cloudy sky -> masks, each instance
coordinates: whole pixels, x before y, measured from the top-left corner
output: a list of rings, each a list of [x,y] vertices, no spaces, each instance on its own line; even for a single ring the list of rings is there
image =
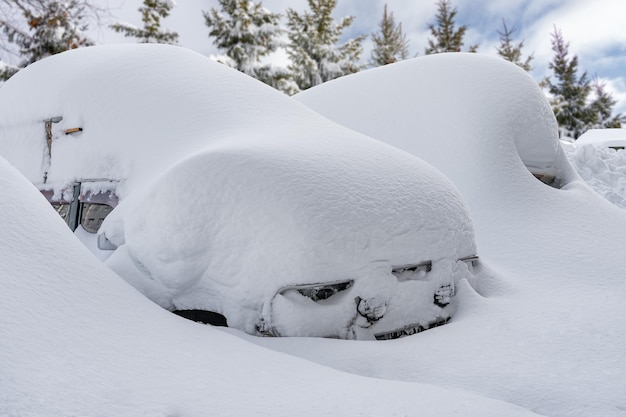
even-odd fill
[[[618,102],[617,110],[626,113],[626,0],[487,0],[453,0],[452,4],[458,9],[457,25],[467,24],[466,45],[480,43],[479,53],[494,55],[503,18],[507,20],[507,26],[516,28],[515,36],[519,41],[524,40],[526,54],[533,53],[535,57],[533,75],[537,80],[549,75],[548,64],[552,57],[550,34],[556,26],[561,30],[566,41],[570,42],[570,55],[578,54],[580,71],[586,70],[590,77],[596,76],[607,83]],[[337,18],[353,14],[356,18],[347,36],[370,34],[376,30],[385,3],[401,23],[410,43],[410,53],[423,55],[429,34],[427,25],[433,22],[436,12],[435,0],[339,0],[335,14]],[[208,37],[208,30],[204,24],[201,11],[219,6],[217,0],[177,0],[177,6],[163,24],[181,35],[181,44],[206,55],[218,53]],[[106,19],[127,21],[141,26],[140,16],[137,10],[142,0],[97,0],[111,8],[111,15]],[[298,10],[306,10],[307,0],[265,0],[262,5],[274,12],[282,12],[288,7]],[[108,29],[100,29],[95,36],[99,42],[110,43],[127,41],[119,35],[113,34]],[[371,44],[369,38],[364,45],[365,49],[364,58],[369,58]]]

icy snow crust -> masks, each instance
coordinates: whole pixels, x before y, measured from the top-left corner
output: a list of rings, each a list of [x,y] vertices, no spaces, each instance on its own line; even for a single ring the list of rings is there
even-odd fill
[[[350,345],[321,340],[305,349],[293,341],[258,340],[263,344],[306,357],[335,368],[366,375],[411,381],[430,381],[480,392],[552,416],[623,416],[626,409],[626,365],[622,348],[626,342],[626,310],[624,306],[626,258],[626,213],[595,194],[578,176],[557,146],[557,127],[543,93],[526,73],[503,60],[470,54],[452,54],[423,57],[344,77],[299,94],[295,98],[334,120],[419,156],[447,175],[458,188],[469,207],[481,255],[506,278],[500,290],[484,298],[459,290],[461,309],[451,324],[416,337],[354,351]],[[533,178],[522,161],[552,167],[563,189],[552,188]]]
[[[4,86],[0,95],[2,135],[0,151],[34,183],[61,192],[69,184],[87,179],[117,180],[121,203],[106,220],[101,230],[119,248],[106,263],[145,295],[169,310],[199,309],[223,313],[231,326],[256,334],[368,338],[411,325],[424,327],[452,316],[455,302],[442,308],[433,303],[433,293],[444,286],[453,294],[460,279],[474,280],[474,272],[458,259],[476,254],[471,221],[455,187],[436,170],[411,155],[330,122],[304,106],[242,74],[182,48],[159,45],[128,45],[121,47],[83,48],[46,59],[25,69]],[[352,288],[318,304],[293,291],[286,291],[290,286],[342,281],[354,281]],[[413,265],[432,261],[432,272],[400,282],[391,272],[394,266]],[[356,313],[356,296],[387,309],[384,317],[372,324]],[[40,121],[61,115],[64,119],[54,127],[50,164],[41,162],[47,151]],[[84,130],[76,135],[64,135],[65,129],[78,126]],[[42,170],[47,171],[48,184],[42,185]]]
[[[457,390],[438,387],[434,385],[372,379],[340,372],[300,359],[261,348],[210,326],[202,326],[171,314],[140,295],[98,260],[77,240],[39,192],[14,168],[0,157],[1,222],[0,267],[0,415],[29,417],[42,416],[105,416],[134,417],[138,415],[161,416],[316,416],[331,414],[350,416],[422,416],[463,415],[480,417],[525,416],[537,415],[513,405]]]

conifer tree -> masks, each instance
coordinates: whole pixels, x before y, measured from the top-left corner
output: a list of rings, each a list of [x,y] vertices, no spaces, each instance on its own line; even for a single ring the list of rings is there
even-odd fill
[[[139,29],[133,25],[120,22],[109,26],[115,31],[123,34],[127,37],[134,37],[143,43],[154,43],[177,44],[179,35],[175,32],[161,29],[161,20],[169,16],[171,10],[176,4],[174,0],[144,0],[143,5],[138,8],[141,14],[144,27]]]
[[[461,49],[464,44],[464,38],[467,28],[466,24],[456,28],[455,19],[457,12],[457,8],[452,6],[450,0],[438,0],[437,3],[438,12],[436,16],[436,24],[429,24],[428,27],[433,38],[428,38],[428,46],[425,50],[425,54],[431,54],[447,52],[461,52]],[[471,45],[468,52],[476,52],[479,45]]]
[[[498,31],[500,38],[500,44],[496,48],[498,55],[499,55],[506,60],[512,62],[528,72],[532,71],[531,61],[534,59],[533,54],[527,56],[525,60],[522,59],[522,49],[524,45],[524,41],[519,42],[518,44],[514,44],[511,36],[515,31],[515,27],[509,29],[504,19],[502,20],[503,26],[503,31]]]
[[[589,106],[591,113],[595,115],[594,119],[595,124],[592,125],[591,128],[621,128],[622,124],[626,122],[626,117],[621,114],[613,115],[613,108],[617,101],[613,98],[611,94],[606,91],[606,83],[602,82],[596,77],[595,77],[592,83],[592,93],[595,97]]]
[[[287,77],[287,72],[260,61],[281,46],[280,37],[283,31],[280,25],[280,14],[272,13],[263,7],[261,2],[256,3],[250,0],[219,0],[221,12],[214,8],[204,13],[205,23],[210,29],[209,36],[213,38],[213,43],[226,53],[226,57],[218,60],[221,62],[277,88],[281,88]]]
[[[49,0],[3,0],[1,9],[0,28],[6,41],[17,46],[21,59],[18,65],[10,65],[0,62],[0,80],[6,80],[22,68],[45,57],[76,48],[93,44],[84,33],[88,27],[87,19],[91,14],[96,15],[99,11],[86,0],[67,0],[63,1]],[[6,7],[18,12],[12,15]]]
[[[387,4],[385,4],[382,19],[379,23],[379,32],[372,34],[372,39],[374,43],[374,47],[371,53],[371,61],[373,66],[380,66],[406,59],[408,56],[408,42],[403,32],[401,22],[396,25],[393,12],[388,13],[387,8]]]
[[[301,14],[290,8],[286,11],[289,42],[286,47],[291,63],[288,67],[299,90],[303,90],[341,76],[359,71],[362,67],[359,61],[362,50],[362,42],[365,36],[361,35],[342,44],[338,44],[339,38],[345,29],[352,24],[354,17],[350,16],[335,22],[331,15],[337,4],[337,0],[308,0],[310,11],[306,11]]]
[[[553,73],[554,81],[549,77],[545,81],[551,96],[551,104],[559,126],[561,136],[568,136],[576,139],[594,123],[594,113],[587,105],[587,99],[591,91],[591,86],[586,70],[579,78],[578,73],[578,59],[576,55],[569,57],[569,44],[564,41],[561,31],[555,27],[551,37],[552,49],[554,53],[553,60],[548,64]]]

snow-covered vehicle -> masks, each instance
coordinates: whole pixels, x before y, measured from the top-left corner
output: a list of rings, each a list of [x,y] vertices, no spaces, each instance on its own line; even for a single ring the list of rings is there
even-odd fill
[[[618,150],[626,148],[626,129],[614,128],[608,129],[590,129],[580,136],[574,143],[577,148],[588,145],[593,145],[602,146]]]
[[[466,176],[465,161],[487,164],[494,163],[486,159],[495,156],[504,161],[510,152],[538,179],[557,188],[567,181],[569,167],[556,137],[546,138],[544,132],[554,125],[554,116],[532,78],[509,63],[479,54],[447,53],[404,61],[392,66],[384,66],[337,79],[299,93],[295,98],[327,117],[353,129],[417,155],[440,170],[456,184],[456,176],[462,181],[472,181]],[[535,121],[531,127],[527,122],[530,117]],[[471,139],[459,141],[461,137]]]
[[[210,323],[225,324],[258,335],[385,339],[396,338],[446,323],[454,315],[456,285],[465,278],[472,284],[480,273],[470,216],[456,189],[439,171],[413,156],[336,124],[251,78],[185,49],[161,45],[130,45],[86,48],[54,56],[27,67],[7,82],[0,92],[0,153],[36,185],[79,232],[97,232],[99,247],[111,249],[107,253],[94,249],[113,270],[163,308]]]
[[[193,324],[168,313],[141,295],[90,254],[71,233],[27,179],[0,157],[0,231],[0,416],[102,416],[133,417],[140,415],[168,415],[205,416],[210,409],[211,414],[274,417],[300,416],[311,417],[340,412],[342,416],[383,415],[425,416],[422,409],[415,411],[415,402],[428,409],[427,417],[457,414],[461,410],[467,417],[537,417],[534,413],[486,396],[441,387],[434,383],[418,383],[378,379],[338,371],[286,354],[282,354],[249,342],[268,340]],[[311,344],[312,339],[292,340],[272,338],[275,342]],[[364,349],[379,344],[352,343],[352,350]],[[325,398],[312,405],[310,398]]]

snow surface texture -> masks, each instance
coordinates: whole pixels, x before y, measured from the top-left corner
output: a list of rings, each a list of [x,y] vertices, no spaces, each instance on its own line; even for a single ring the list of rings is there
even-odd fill
[[[553,416],[624,416],[626,412],[626,362],[622,351],[626,341],[626,311],[623,307],[626,263],[626,213],[595,194],[575,172],[558,146],[556,123],[544,96],[533,80],[521,70],[505,61],[471,54],[443,54],[414,59],[338,79],[299,94],[296,98],[335,121],[418,155],[448,176],[456,185],[470,208],[481,256],[508,279],[499,293],[483,298],[473,295],[464,299],[461,291],[461,310],[450,325],[413,337],[354,351],[346,344],[322,340],[304,349],[294,341],[258,340],[263,344],[304,356],[332,367],[371,376],[416,381],[430,381],[471,390],[514,403],[543,414]],[[540,160],[552,166],[563,187],[557,190],[536,180],[523,164]],[[542,149],[537,158],[526,150]]]
[[[225,74],[209,91],[189,86],[182,90],[195,105],[185,105],[180,88],[165,89],[162,96],[147,89],[134,97],[145,98],[148,107],[135,109],[124,91],[133,94],[137,79],[128,78],[118,54],[138,55],[151,72],[171,81],[171,60],[184,59],[179,64],[194,73],[198,55],[188,55],[195,65],[189,66],[177,49],[148,46],[90,50],[66,55],[75,64],[93,63],[91,70],[104,77],[101,64],[114,62],[125,90],[100,89],[99,79],[67,74],[73,66],[56,65],[66,58],[59,56],[28,67],[2,89],[3,150],[29,177],[30,183],[0,157],[1,225],[0,276],[0,416],[169,416],[307,416],[334,415],[357,416],[530,416],[536,414],[501,401],[427,383],[410,383],[367,378],[338,371],[256,346],[222,331],[178,318],[145,298],[96,259],[72,234],[31,183],[40,181],[42,172],[30,166],[31,155],[20,148],[19,140],[30,140],[29,135],[14,125],[29,121],[40,138],[40,119],[62,113],[69,126],[76,126],[75,114],[82,114],[83,136],[56,136],[52,157],[63,163],[50,167],[51,186],[61,186],[79,175],[128,174],[123,190],[129,203],[118,206],[121,219],[124,211],[168,196],[168,190],[186,180],[188,187],[199,187],[217,167],[204,167],[203,162],[254,161],[262,154],[281,164],[271,169],[285,175],[294,162],[273,151],[302,156],[301,164],[312,164],[332,151],[321,146],[313,156],[304,155],[309,145],[278,146],[281,140],[271,141],[273,148],[246,145],[244,154],[216,140],[211,150],[202,152],[163,176],[164,189],[153,196],[138,193],[157,183],[150,181],[185,152],[206,147],[206,137],[177,136],[171,150],[155,138],[178,132],[207,134],[214,132],[219,139],[250,135],[249,124],[258,128],[254,132],[267,139],[268,134],[301,137],[304,131],[351,148],[357,136],[320,119],[286,97],[266,94],[269,90],[247,78],[212,64],[210,73]],[[373,168],[387,169],[376,161],[392,157],[403,173],[412,163],[426,179],[441,183],[444,196],[454,191],[436,171],[402,153],[359,136],[366,151],[353,151],[358,156],[377,150]],[[209,108],[193,98],[196,91],[216,97],[217,106]],[[65,88],[49,81],[52,73],[73,86],[75,95],[65,96]],[[145,53],[155,50],[167,62],[152,66]],[[110,171],[97,157],[100,151],[112,156]],[[346,168],[354,168],[356,156],[345,155]],[[281,110],[280,117],[262,113],[266,107]],[[369,343],[351,343],[353,350],[368,349]],[[317,172],[321,181],[326,174],[313,165],[306,172]],[[306,347],[312,339],[288,338]],[[294,119],[301,123],[281,125],[278,121]],[[130,133],[133,140],[123,141],[121,132]],[[188,181],[191,173],[198,175],[199,182]],[[93,147],[79,144],[90,137]],[[111,230],[124,226],[112,220]],[[462,280],[462,291],[473,293]],[[105,131],[99,138],[94,124]],[[464,220],[465,209],[460,214],[452,219]],[[27,107],[16,106],[22,96]],[[174,233],[170,240],[184,244]],[[23,90],[13,86],[24,80]],[[60,145],[71,141],[75,148]],[[337,161],[321,166],[336,167]],[[413,183],[419,178],[408,173]],[[218,123],[224,119],[239,123]],[[160,79],[148,77],[149,84]],[[37,75],[37,67],[47,70]],[[171,198],[164,205],[177,203]],[[348,169],[346,176],[357,175]]]
[[[0,268],[0,415],[5,416],[172,416],[186,417],[211,415],[228,416],[316,416],[333,414],[349,416],[440,416],[444,415],[493,416],[529,416],[536,415],[509,404],[453,389],[446,389],[427,384],[379,380],[344,373],[259,347],[210,326],[199,325],[171,314],[145,298],[102,264],[79,242],[36,189],[14,168],[0,157],[1,223]]]
[[[622,209],[626,209],[626,151],[622,149],[616,150],[603,145],[584,145],[566,150],[566,154],[580,176],[598,193],[609,201]]]
[[[356,311],[354,298],[383,297],[390,308],[384,318],[371,328],[387,332],[412,323],[410,317],[429,317],[423,326],[435,320],[439,309],[431,302],[438,286],[451,285],[470,275],[464,263],[456,260],[476,253],[470,221],[456,193],[438,173],[420,164],[407,154],[385,151],[386,147],[374,146],[375,153],[364,139],[358,152],[338,152],[336,144],[346,140],[335,136],[334,141],[324,144],[323,151],[315,150],[324,140],[317,141],[312,148],[246,144],[239,148],[231,145],[199,154],[180,164],[162,177],[146,195],[123,212],[125,242],[134,259],[150,272],[150,276],[165,287],[156,300],[166,308],[215,310],[227,317],[230,325],[254,334],[260,319],[273,326],[283,322],[284,335],[324,335],[344,338]],[[278,291],[285,286],[339,281],[354,279],[354,287],[347,291],[340,303],[319,305],[301,296],[288,309],[260,315]],[[400,282],[391,275],[391,266],[422,263],[433,260],[433,269],[424,280]],[[398,318],[393,323],[385,324],[396,308]],[[108,262],[115,268],[115,256]]]
[[[38,186],[61,192],[69,184],[86,179],[118,181],[121,203],[106,220],[101,229],[119,249],[106,263],[151,299],[167,309],[201,309],[225,314],[229,325],[248,332],[287,335],[369,338],[410,325],[425,327],[451,317],[455,304],[440,308],[432,300],[439,287],[455,288],[460,279],[475,277],[461,258],[476,255],[472,226],[464,203],[447,178],[417,158],[322,118],[317,113],[249,77],[182,48],[160,45],[127,45],[123,47],[80,48],[30,66],[8,82],[0,95],[2,112],[0,151]],[[274,295],[288,286],[340,281],[355,281],[342,298],[317,305],[298,293],[292,298]],[[399,282],[392,274],[392,267],[418,264],[431,260],[433,269],[426,277]],[[383,318],[372,323],[357,314],[356,296],[387,310]],[[53,139],[49,164],[40,157],[48,151],[40,121],[62,114]],[[65,129],[78,126],[84,130],[76,135],[64,135]],[[47,184],[42,184],[42,171],[47,171]],[[185,74],[175,80],[170,74]],[[48,74],[60,74],[53,81]]]
[[[598,193],[617,206],[626,209],[626,153],[623,148],[626,144],[626,129],[591,129],[574,142],[564,144],[563,148],[570,161],[582,178]]]

